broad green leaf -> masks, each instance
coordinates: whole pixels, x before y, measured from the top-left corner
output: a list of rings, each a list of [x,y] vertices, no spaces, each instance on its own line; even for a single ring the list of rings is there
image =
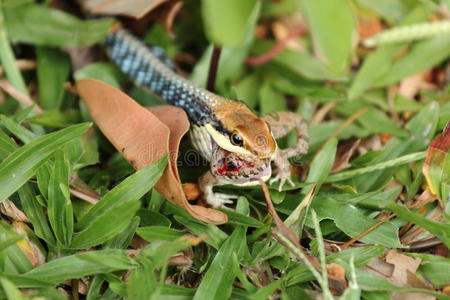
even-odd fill
[[[32,279],[36,279],[58,284],[65,280],[75,278],[79,278],[96,274],[108,273],[121,270],[128,270],[133,269],[138,266],[134,261],[127,256],[123,250],[99,250],[80,253],[56,259],[46,263],[24,274],[25,277]]]
[[[357,0],[356,2],[360,5],[377,13],[389,23],[391,24],[395,24],[401,21],[402,19],[408,11],[408,7],[407,6],[406,1],[400,0],[380,0],[376,1],[366,0]]]
[[[253,0],[251,0],[246,3],[241,5],[247,5],[251,2],[255,2],[254,10],[248,21],[249,26],[248,30],[245,30],[246,34],[244,39],[236,45],[225,45],[221,48],[221,52],[218,67],[218,71],[216,79],[216,87],[218,90],[222,90],[227,81],[237,78],[243,68],[243,61],[247,58],[250,47],[252,44],[254,36],[254,28],[257,21],[260,3]],[[211,45],[206,49],[201,58],[197,63],[193,71],[190,76],[190,78],[193,82],[202,87],[205,87],[211,58],[213,50],[213,46]],[[214,1],[206,1],[208,5],[213,5],[230,2],[232,6],[240,0],[234,0],[230,1],[226,0]]]
[[[306,17],[313,40],[316,52],[320,59],[324,61],[329,68],[331,74],[338,75],[343,75],[347,73],[347,70],[353,50],[356,21],[354,14],[349,2],[344,0],[331,1],[323,0],[301,0],[300,2],[304,16]]]
[[[393,64],[387,73],[379,80],[374,83],[375,87],[385,86],[391,84],[416,73],[430,68],[433,66],[437,65],[450,56],[450,37],[446,36],[441,36],[434,38],[421,41],[414,45],[408,53]]]
[[[310,170],[305,181],[308,182],[312,182],[315,184],[310,184],[304,187],[301,194],[305,197],[314,187],[316,184],[316,192],[319,191],[321,185],[325,180],[333,165],[336,153],[337,145],[337,139],[333,138],[326,143],[320,151],[314,158],[311,164]],[[304,203],[300,201],[298,206],[296,207],[285,221],[285,224],[293,229],[296,233],[301,234],[311,203]]]
[[[204,277],[197,289],[193,300],[206,299],[228,299],[231,294],[232,284],[237,273],[232,270],[233,262],[231,258],[234,254],[238,256],[242,249],[242,241],[246,239],[245,233],[246,231],[244,227],[237,227],[229,238],[222,244]]]
[[[85,123],[72,126],[46,135],[38,138],[24,146],[16,150],[12,153],[0,163],[0,186],[4,187],[0,191],[0,203],[8,197],[24,184],[30,177],[34,175],[36,171],[48,157],[66,143],[82,135],[88,128],[91,125]]]
[[[418,253],[410,253],[406,255],[421,258],[422,262],[419,268],[419,270],[435,287],[440,288],[450,284],[450,259],[437,255],[426,254]]]
[[[371,105],[367,105],[361,101],[346,101],[348,102],[343,102],[336,106],[334,110],[343,115],[349,117],[357,113],[360,109],[367,108],[367,111],[357,119],[357,122],[361,124],[371,133],[385,133],[390,134],[395,136],[404,137],[408,136],[408,132],[395,123],[387,114]]]
[[[186,233],[180,230],[159,226],[145,226],[147,227],[142,227],[138,228],[136,232],[140,237],[149,242],[162,241],[174,241],[183,236],[187,234]]]
[[[260,2],[255,0],[239,1],[241,0],[220,0],[212,1],[204,0],[202,3],[202,15],[204,24],[204,28],[209,39],[215,44],[222,46],[232,46],[237,45],[243,41],[253,26],[251,22],[253,14],[257,14],[259,11]]]
[[[250,75],[245,77],[241,80],[235,85],[234,84],[234,88],[237,94],[237,98],[242,101],[246,103],[250,108],[255,108],[258,102],[258,98],[259,98],[258,92],[255,88],[255,86],[259,86],[260,84],[260,80],[258,76],[254,75]]]
[[[33,4],[10,8],[4,10],[6,26],[10,36],[14,41],[19,42],[37,45],[61,47],[86,47],[103,40],[106,36],[113,23],[113,19],[104,18],[97,20],[82,21],[74,16],[58,10],[49,8],[43,5]]]
[[[331,219],[336,223],[337,227],[350,237],[355,237],[369,228],[379,222],[363,214],[361,210],[350,204],[342,204],[338,202],[330,197],[326,197],[322,198],[318,198],[313,202],[312,207],[317,213],[320,220],[327,219]],[[388,247],[403,248],[403,246],[400,242],[398,235],[399,228],[390,222],[386,222],[375,229],[360,239],[362,241],[366,243],[383,245]],[[350,218],[347,216],[353,216]]]
[[[141,259],[141,266],[132,271],[126,284],[127,290],[127,299],[145,300],[154,298],[156,299],[159,293],[155,293],[157,288],[157,277],[155,273],[155,267],[150,259]]]
[[[124,80],[124,75],[120,71],[117,66],[113,65],[114,64],[100,62],[96,62],[87,65],[80,69],[75,72],[74,76],[77,81],[86,78],[92,78],[100,80],[109,84],[115,87],[120,88],[120,82]]]
[[[275,111],[283,111],[287,110],[285,99],[283,94],[272,86],[270,79],[266,79],[262,85],[259,91],[260,105],[260,110],[261,116]]]
[[[69,74],[70,68],[70,61],[68,56],[60,51],[49,47],[36,47],[37,60],[38,60],[37,72],[39,87],[39,98],[41,107],[46,110],[58,109],[61,105],[65,90],[64,84]]]
[[[70,166],[66,155],[61,149],[55,152],[55,161],[49,181],[48,190],[48,197],[47,201],[48,207],[48,217],[52,228],[59,243],[66,247],[70,244],[73,232],[73,210],[69,192],[69,186]]]

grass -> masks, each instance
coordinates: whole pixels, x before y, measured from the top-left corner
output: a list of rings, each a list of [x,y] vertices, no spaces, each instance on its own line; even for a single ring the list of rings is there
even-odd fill
[[[102,53],[100,44],[115,21],[110,17],[80,20],[76,1],[68,1],[62,12],[62,1],[0,0],[0,199],[2,203],[0,227],[0,298],[29,299],[40,297],[53,299],[300,299],[339,297],[343,299],[395,299],[399,293],[419,293],[450,300],[450,171],[449,138],[450,105],[448,1],[377,1],[363,0],[332,2],[324,0],[241,1],[237,0],[187,1],[174,20],[170,17],[176,10],[171,3],[150,10],[150,19],[164,22],[137,20],[132,28],[138,28],[144,41],[164,48],[183,74],[202,87],[215,81],[216,93],[244,101],[259,114],[288,109],[302,115],[309,124],[310,150],[304,157],[292,160],[295,186],[278,191],[277,186],[245,188],[219,187],[220,191],[239,195],[234,211],[226,211],[228,223],[221,225],[204,224],[167,200],[153,188],[168,164],[166,157],[136,172],[94,125],[74,86],[78,79],[95,78],[121,89],[143,106],[160,105],[162,101],[129,81]],[[182,139],[179,171],[183,182],[194,182],[208,168],[198,160],[192,165],[189,139]],[[211,53],[220,54],[215,80],[208,79]],[[295,143],[295,135],[278,141],[283,148]],[[268,196],[274,205],[265,205]]]

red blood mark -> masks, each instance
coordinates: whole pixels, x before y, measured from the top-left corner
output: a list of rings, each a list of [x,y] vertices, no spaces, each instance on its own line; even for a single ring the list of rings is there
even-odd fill
[[[221,163],[221,165],[217,168],[217,172],[221,175],[222,175],[227,172],[239,172],[242,168],[242,164],[239,162],[242,162],[242,159],[238,158],[237,157],[233,164],[227,163],[225,158],[222,158]]]

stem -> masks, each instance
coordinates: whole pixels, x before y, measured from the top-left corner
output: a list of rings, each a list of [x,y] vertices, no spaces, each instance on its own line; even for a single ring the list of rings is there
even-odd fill
[[[29,96],[29,94],[22,76],[18,67],[16,63],[16,60],[10,44],[8,38],[5,25],[4,20],[2,5],[3,5],[2,0],[0,0],[0,62],[2,65],[9,81],[14,87],[25,95]]]
[[[221,48],[216,46],[214,46],[210,62],[208,76],[207,85],[207,89],[212,92],[216,91],[215,90],[215,84],[216,78],[221,52]]]

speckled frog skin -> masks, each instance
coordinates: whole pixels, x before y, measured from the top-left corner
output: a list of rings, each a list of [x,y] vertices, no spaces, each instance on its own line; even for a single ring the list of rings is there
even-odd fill
[[[267,180],[272,174],[271,161],[276,166],[277,175],[271,181],[280,181],[280,189],[288,181],[291,185],[290,168],[288,158],[305,154],[308,148],[307,139],[307,128],[302,118],[297,114],[290,112],[278,112],[259,118],[241,101],[225,98],[198,87],[176,73],[172,62],[165,57],[164,53],[159,47],[149,47],[125,30],[120,29],[113,32],[106,38],[105,43],[109,55],[119,68],[139,85],[145,87],[171,104],[182,108],[188,115],[191,125],[190,135],[193,145],[210,164],[210,170],[199,179],[199,186],[207,203],[214,207],[222,207],[233,202],[235,195],[217,193],[213,191],[213,186],[226,184],[241,185],[257,185],[259,179]],[[295,127],[298,137],[298,143],[291,148],[282,150],[277,147],[276,139],[285,135]]]

